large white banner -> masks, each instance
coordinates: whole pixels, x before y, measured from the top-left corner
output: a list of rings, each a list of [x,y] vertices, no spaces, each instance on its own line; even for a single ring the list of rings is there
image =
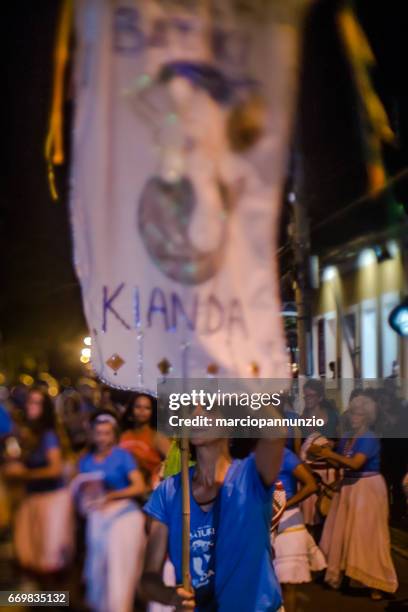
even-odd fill
[[[294,101],[300,17],[305,5],[303,0],[235,1],[76,0],[76,97],[71,204],[75,260],[86,316],[93,339],[92,360],[97,376],[116,387],[155,390],[158,377],[262,377],[287,378],[289,374],[281,317],[276,253],[282,180],[285,172],[291,113]]]

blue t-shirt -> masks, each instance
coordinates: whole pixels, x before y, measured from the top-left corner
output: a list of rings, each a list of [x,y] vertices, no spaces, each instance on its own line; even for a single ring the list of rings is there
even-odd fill
[[[9,435],[11,433],[12,429],[12,421],[10,416],[7,410],[1,405],[0,406],[0,437]]]
[[[48,463],[47,455],[49,450],[60,447],[59,438],[53,430],[48,430],[43,433],[40,439],[39,443],[36,448],[31,451],[24,460],[25,466],[29,469],[33,469],[47,467]],[[62,478],[43,478],[26,482],[26,487],[27,492],[32,493],[36,493],[47,492],[59,489],[63,486]]]
[[[292,451],[285,447],[281,468],[277,479],[281,481],[285,491],[287,500],[294,496],[297,491],[297,480],[293,473],[295,468],[302,463],[300,459]]]
[[[190,572],[198,601],[200,589],[207,589],[213,584],[212,606],[220,611],[249,612],[275,612],[281,605],[281,591],[272,566],[270,538],[273,486],[266,489],[256,468],[254,454],[243,460],[235,460],[230,467],[216,501],[209,512],[203,511],[190,493],[191,511],[190,538]],[[169,556],[175,568],[177,583],[182,582],[181,563],[182,502],[181,475],[177,475],[164,480],[152,494],[144,509],[147,514],[167,525],[169,532]],[[190,480],[194,470],[193,466],[190,470]]]
[[[112,450],[110,454],[101,461],[96,461],[94,454],[90,452],[80,459],[79,464],[79,472],[86,473],[98,471],[103,472],[104,476],[104,483],[107,489],[112,490],[120,490],[129,486],[130,482],[129,477],[129,473],[137,469],[137,463],[131,454],[127,451],[119,447],[115,446]]]
[[[366,462],[363,465],[358,471],[373,472],[379,472],[380,468],[380,443],[375,433],[371,431],[367,431],[364,433],[357,437],[350,450],[346,451],[345,448],[347,441],[354,435],[350,432],[340,440],[338,446],[338,453],[348,457],[352,457],[359,453],[364,454],[367,458]]]

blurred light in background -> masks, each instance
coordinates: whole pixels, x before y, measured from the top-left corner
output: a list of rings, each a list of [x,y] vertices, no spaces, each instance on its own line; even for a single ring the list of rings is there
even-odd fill
[[[399,252],[400,251],[399,246],[396,240],[390,240],[386,242],[386,247],[392,258],[393,257],[394,258],[398,256]]]
[[[34,378],[31,376],[27,374],[21,374],[19,377],[19,381],[26,386],[31,386],[34,382]]]
[[[375,252],[374,249],[368,248],[364,249],[359,253],[357,261],[357,265],[360,269],[361,268],[371,265],[377,262],[377,257]]]
[[[408,337],[408,296],[402,302],[391,311],[389,318],[389,323],[392,328],[400,335],[404,337]]]
[[[92,340],[90,336],[87,336],[83,338],[83,344],[86,345],[81,348],[81,353],[80,360],[82,364],[89,366],[89,363],[91,359],[91,355],[92,351],[91,350]]]
[[[338,271],[336,266],[329,266],[323,269],[322,278],[323,282],[327,282],[334,279],[337,275]]]

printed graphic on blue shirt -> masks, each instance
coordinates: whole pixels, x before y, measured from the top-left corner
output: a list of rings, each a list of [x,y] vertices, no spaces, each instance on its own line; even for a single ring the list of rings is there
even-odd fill
[[[205,524],[190,532],[191,550],[191,558],[192,584],[195,589],[207,586],[214,575],[214,571],[211,566],[212,557],[214,553],[215,539],[215,528],[210,524]]]

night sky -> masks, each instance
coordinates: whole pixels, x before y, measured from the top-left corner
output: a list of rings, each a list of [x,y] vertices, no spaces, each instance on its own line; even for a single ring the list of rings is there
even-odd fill
[[[56,374],[75,373],[78,359],[77,345],[86,330],[80,299],[80,293],[71,262],[71,243],[67,207],[68,179],[67,167],[57,171],[60,202],[52,202],[49,193],[43,151],[51,96],[52,54],[59,3],[55,0],[2,2],[3,72],[5,76],[2,89],[5,100],[3,107],[4,160],[2,165],[0,226],[2,251],[2,285],[0,313],[0,370],[5,367],[17,373],[24,370],[24,357],[34,356],[40,369],[47,366]],[[296,139],[298,156],[303,168],[303,197],[311,218],[312,247],[315,252],[345,241],[368,228],[377,229],[387,223],[383,199],[367,203],[353,213],[353,218],[315,230],[318,223],[363,194],[366,186],[361,141],[357,122],[355,99],[348,69],[335,29],[333,11],[336,1],[318,1],[308,20],[305,37]],[[391,176],[408,165],[408,57],[407,48],[408,24],[403,18],[403,1],[359,0],[356,5],[361,22],[367,33],[378,61],[374,79],[398,136],[397,148],[386,150],[387,168]],[[407,180],[397,186],[395,198],[407,202]],[[69,141],[71,102],[66,100],[67,136]]]

